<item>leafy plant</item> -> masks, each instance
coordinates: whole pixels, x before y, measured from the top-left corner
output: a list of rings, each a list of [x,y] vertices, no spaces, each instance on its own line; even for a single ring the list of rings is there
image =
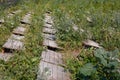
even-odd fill
[[[119,68],[119,60],[118,62],[119,54],[118,56],[119,51],[117,50],[116,50],[112,52],[105,51],[104,49],[98,49],[94,52],[94,56],[96,60],[96,62],[87,63],[80,68],[78,73],[77,76],[77,80],[81,79],[85,80],[91,79],[94,80],[92,79],[104,80],[102,79],[107,80],[119,80],[120,76],[120,73],[118,72]]]

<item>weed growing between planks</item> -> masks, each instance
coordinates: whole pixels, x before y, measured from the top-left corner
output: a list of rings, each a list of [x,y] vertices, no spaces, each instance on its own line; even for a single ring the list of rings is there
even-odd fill
[[[71,55],[73,49],[80,49],[82,50],[83,48],[80,42],[86,39],[91,39],[97,42],[107,50],[109,51],[113,50],[112,51],[118,48],[120,51],[120,37],[119,39],[120,33],[119,25],[120,19],[119,13],[120,14],[119,0],[114,1],[108,0],[91,0],[87,1],[83,0],[68,0],[70,1],[64,0],[65,1],[52,0],[54,1],[49,1],[49,3],[46,8],[52,10],[55,17],[55,26],[58,30],[57,35],[57,42],[58,42],[60,46],[64,47],[66,53],[67,50],[71,50],[72,51],[68,54]],[[76,63],[76,58],[66,60],[66,63],[69,62],[68,66],[70,70],[74,77],[74,79],[79,80],[80,76],[75,75],[80,73],[77,73],[78,67],[85,65],[83,64],[79,65],[78,63],[81,63],[80,59],[79,61],[78,59]],[[81,62],[84,63],[90,60],[90,62],[95,62],[94,59],[93,52],[91,52],[91,49],[84,49],[88,51],[84,51],[84,58],[83,56],[84,61]],[[84,30],[84,32],[75,32],[72,30],[72,26],[71,22],[74,22],[79,28],[80,29]],[[87,53],[91,53],[92,57],[88,57]],[[65,16],[68,15],[69,15],[70,18],[69,19]],[[91,19],[91,22],[87,20],[87,18]],[[50,3],[54,3],[54,5],[50,5]],[[81,54],[81,52],[78,52],[78,54]],[[95,77],[91,78],[94,79]],[[79,55],[78,58],[80,58]],[[119,53],[118,56],[120,55]],[[99,77],[101,76],[96,76]]]
[[[43,19],[43,11],[42,9],[44,5],[35,5],[37,4],[33,2],[35,1],[30,0],[32,1],[24,1],[24,3],[23,3],[18,7],[22,7],[23,8],[19,8],[23,10],[22,14],[18,16],[21,16],[21,17],[27,12],[31,11],[32,13],[32,17],[31,21],[32,20],[30,25],[25,27],[27,28],[27,31],[25,35],[25,41],[24,39],[25,46],[25,50],[19,52],[15,52],[13,57],[7,62],[5,62],[1,60],[0,61],[1,65],[0,66],[0,74],[1,78],[0,79],[5,80],[34,80],[36,79],[38,69],[38,65],[40,60],[41,51],[43,50],[42,47],[42,41],[43,43],[41,35],[43,23],[42,21]],[[18,20],[22,20],[19,17],[18,18]],[[21,22],[19,21],[18,21],[19,23]]]

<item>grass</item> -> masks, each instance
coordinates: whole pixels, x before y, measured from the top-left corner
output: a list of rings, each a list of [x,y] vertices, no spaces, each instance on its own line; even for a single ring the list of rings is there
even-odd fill
[[[18,14],[16,14],[13,18],[9,19],[5,18],[6,20],[5,25],[4,23],[0,29],[0,39],[1,37],[0,45],[0,49],[4,43],[8,38],[10,36],[11,32],[14,28],[18,26],[21,19],[27,12],[31,11],[33,12],[32,17],[32,21],[31,25],[27,26],[27,31],[24,42],[26,47],[25,51],[17,52],[15,52],[15,56],[12,58],[7,62],[0,61],[1,65],[0,66],[0,73],[1,79],[8,80],[35,80],[36,78],[40,56],[43,49],[42,42],[43,40],[41,35],[43,22],[43,15],[47,10],[52,11],[52,16],[54,17],[54,21],[55,25],[54,26],[58,31],[56,35],[57,37],[57,42],[60,46],[64,48],[65,58],[64,60],[66,64],[66,69],[67,67],[72,75],[71,78],[74,80],[79,80],[78,77],[78,69],[80,69],[85,63],[90,62],[95,62],[94,55],[94,48],[90,48],[84,49],[83,44],[82,46],[82,41],[89,39],[93,40],[97,42],[102,46],[103,46],[105,50],[110,51],[117,49],[120,51],[120,37],[119,39],[120,33],[120,5],[120,1],[118,0],[87,0],[89,1],[81,0],[34,0],[24,1],[22,0],[17,4],[8,8],[2,8],[1,6],[0,18],[7,15],[8,13],[18,9],[22,10],[22,13]],[[79,30],[80,31],[74,31],[72,27],[73,26],[72,22],[78,26]],[[92,23],[87,21],[87,17],[88,17],[92,19]],[[81,30],[82,28],[84,31],[83,33]],[[74,54],[77,55],[77,59],[76,56],[73,56]]]

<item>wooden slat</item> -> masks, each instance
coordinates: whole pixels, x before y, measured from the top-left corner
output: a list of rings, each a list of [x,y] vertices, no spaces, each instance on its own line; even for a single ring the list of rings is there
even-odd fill
[[[56,40],[56,36],[51,34],[44,34],[43,32],[43,38],[46,39],[52,40]]]
[[[10,13],[6,16],[9,18],[10,18],[15,14]]]
[[[39,66],[38,77],[37,75],[37,80],[70,80],[69,75],[68,76],[67,72],[65,72],[64,68],[56,65],[52,64],[42,61],[41,61]]]
[[[43,44],[45,46],[46,46],[53,48],[60,49],[62,48],[58,47],[57,43],[54,41],[46,39],[44,39]]]
[[[4,19],[1,19],[0,21],[0,25],[1,24],[5,22]]]
[[[10,38],[10,39],[15,40],[20,40],[24,39],[24,36],[23,36],[12,34]]]
[[[8,40],[3,46],[3,48],[15,50],[22,50],[23,48],[23,44],[24,46],[23,42],[16,40],[8,39]]]
[[[0,54],[0,59],[6,61],[7,61],[14,55],[11,53],[3,53],[5,54],[1,53]]]
[[[45,28],[43,30],[44,33],[53,34],[57,33],[56,32],[56,30],[55,29]]]
[[[16,14],[22,12],[22,10],[15,10],[17,11],[13,11],[12,14]]]
[[[41,55],[42,60],[50,63],[58,65],[57,64],[59,65],[60,63],[62,65],[63,64],[62,59],[62,55],[61,54],[50,50],[47,50],[42,52],[42,57]]]
[[[12,31],[14,32],[12,33],[20,35],[24,35],[26,28],[22,27],[18,27]]]
[[[53,24],[53,20],[49,19],[46,18],[44,21],[44,22],[49,24]]]
[[[45,23],[44,26],[44,27],[53,29],[53,26],[50,24]]]
[[[24,18],[23,16],[23,20],[22,18],[21,23],[28,24],[32,23],[31,22],[30,18],[31,20],[31,14],[29,12],[27,15],[26,14]]]

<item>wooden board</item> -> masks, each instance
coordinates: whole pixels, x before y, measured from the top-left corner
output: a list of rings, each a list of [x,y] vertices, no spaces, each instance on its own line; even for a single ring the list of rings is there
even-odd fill
[[[53,34],[57,33],[56,32],[56,30],[55,29],[45,28],[43,30],[44,33]]]
[[[15,29],[13,31],[14,34],[22,35],[26,34],[25,33],[26,28],[22,27],[18,26],[20,27],[18,27]]]
[[[56,65],[52,64],[42,61],[41,61],[39,65],[39,69],[38,73],[37,80],[70,80],[69,75],[68,76],[67,72],[65,72],[64,68]]]
[[[62,57],[61,53],[59,53],[49,50],[45,50],[47,51],[43,51],[41,57],[43,61],[54,64],[58,65],[61,64],[62,65],[63,64]]]
[[[16,40],[8,39],[7,41],[3,46],[3,48],[15,50],[22,50],[23,48],[23,44],[24,46],[23,42]]]
[[[73,27],[74,30],[77,31],[79,30],[77,29],[79,29],[77,25],[74,24]]]
[[[46,39],[52,40],[56,40],[56,36],[51,34],[44,34],[43,32],[43,38]]]
[[[31,22],[30,18],[31,20],[31,14],[30,13],[24,16],[26,17],[23,17],[23,20],[22,18],[21,23],[28,24],[32,23]]]
[[[44,26],[44,27],[53,29],[53,26],[50,24],[45,23]]]
[[[1,53],[0,54],[0,60],[8,61],[13,55],[12,53],[3,53],[5,54]]]
[[[4,19],[0,19],[0,24],[4,23],[5,22]]]
[[[62,48],[58,47],[57,43],[54,41],[46,39],[44,39],[43,44],[45,46],[46,46],[53,48],[60,49]]]
[[[24,36],[23,36],[12,34],[10,38],[10,39],[15,40],[20,40],[24,39]]]
[[[22,12],[22,10],[19,10],[12,12],[12,14],[16,14]]]
[[[14,15],[11,13],[10,13],[6,16],[9,18],[10,18]]]

